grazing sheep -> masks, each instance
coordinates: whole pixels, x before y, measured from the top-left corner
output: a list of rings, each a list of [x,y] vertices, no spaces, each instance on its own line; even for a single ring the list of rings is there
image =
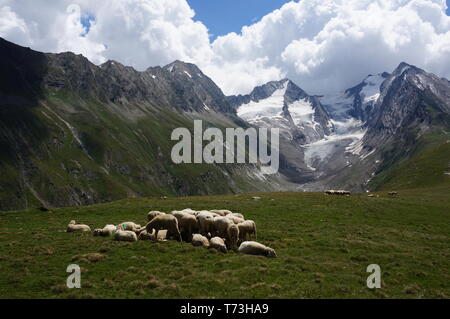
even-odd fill
[[[178,225],[178,221],[176,217],[170,214],[164,214],[166,215],[161,215],[156,217],[145,226],[146,230],[148,233],[152,233],[154,228],[155,232],[155,238],[158,238],[158,232],[161,230],[167,230],[168,232],[167,236],[174,235],[178,238],[181,243],[182,241],[181,234]]]
[[[220,217],[216,217],[213,219],[214,223],[214,230],[215,235],[220,236],[218,237],[226,238],[228,233],[228,227],[234,224],[232,220],[225,217],[218,216]]]
[[[221,216],[226,216],[230,214],[232,214],[232,212],[228,210],[211,210],[212,213],[215,213]]]
[[[244,219],[239,217],[231,214],[232,215],[228,215],[224,217],[227,218],[233,221],[235,223],[233,224],[238,224],[243,222],[246,220]]]
[[[192,215],[188,214],[185,214],[178,219],[180,231],[181,231],[182,235],[184,235],[186,239],[186,241],[190,242],[192,240],[192,236],[194,232],[198,232],[199,230],[199,225],[196,217]]]
[[[237,243],[239,239],[239,229],[237,225],[236,224],[232,224],[234,225],[229,226],[228,231],[228,238],[229,247],[232,249],[237,249]]]
[[[210,241],[210,248],[213,248],[223,253],[227,253],[227,248],[223,239],[219,237],[212,237]]]
[[[147,219],[149,223],[152,220],[156,217],[161,215],[165,215],[165,213],[158,211],[150,211],[147,215]]]
[[[107,225],[102,229],[95,229],[93,235],[96,236],[108,237],[113,235],[113,234],[117,229],[117,227],[113,225]]]
[[[199,230],[202,235],[206,236],[210,233],[212,234],[215,230],[214,223],[214,219],[215,215],[212,213],[208,211],[200,211],[198,215],[197,214],[197,219],[199,227]]]
[[[132,231],[129,231],[121,230],[120,229],[116,231],[114,235],[114,240],[119,241],[121,241],[134,242],[138,240],[136,233]]]
[[[240,246],[238,250],[238,253],[264,256],[270,258],[276,258],[277,256],[275,252],[273,249],[261,244],[257,242],[249,241],[244,241]]]
[[[215,218],[214,219],[214,226],[216,233],[214,233],[218,236],[226,239],[228,244],[231,249],[237,248],[237,242],[239,238],[239,230],[237,226],[233,223],[233,221],[225,217],[217,217]]]
[[[247,240],[247,236],[254,235],[256,241],[257,237],[257,233],[256,224],[254,221],[250,220],[247,220],[243,222],[238,224],[237,225],[239,229],[239,238],[241,242],[245,241]]]
[[[210,245],[209,240],[205,237],[200,234],[194,234],[192,238],[192,245],[196,247],[200,247],[200,246],[208,248]]]
[[[181,233],[186,241],[190,242],[192,238],[193,233],[198,231],[199,229],[197,218],[186,210],[182,210],[184,211],[172,211],[170,214],[176,217],[178,221],[178,225]]]
[[[195,216],[199,215],[198,214],[198,212],[189,208],[182,210],[182,212]]]
[[[86,225],[82,224],[76,224],[76,223],[73,219],[68,225],[66,231],[67,232],[87,232],[91,231],[90,227]]]
[[[397,196],[398,194],[398,192],[394,191],[390,192],[387,194],[390,196]]]
[[[159,238],[155,239],[155,230],[150,234],[145,230],[141,232],[140,232],[138,236],[139,241],[140,240],[165,241],[167,240],[167,230],[162,230],[158,232],[158,237]]]
[[[140,228],[141,230],[141,225],[136,224],[133,222],[123,222],[116,226],[118,230],[130,231],[137,232]]]

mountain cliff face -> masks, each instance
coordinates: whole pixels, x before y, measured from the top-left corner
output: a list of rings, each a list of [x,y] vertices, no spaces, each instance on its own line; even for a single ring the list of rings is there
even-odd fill
[[[277,189],[281,187],[262,174],[255,165],[223,165],[187,164],[175,165],[171,160],[171,150],[176,141],[171,141],[172,130],[179,127],[193,128],[193,119],[204,119],[204,125],[222,128],[247,125],[237,117],[234,110],[218,87],[195,66],[177,61],[163,68],[157,67],[140,72],[111,60],[100,66],[95,66],[82,56],[70,53],[54,54],[44,54],[21,47],[0,39],[0,158],[0,210],[20,209],[36,205],[59,206],[90,204],[129,197],[157,195],[194,195]]]
[[[417,154],[428,154],[436,160],[441,150],[447,152],[450,139],[450,82],[403,62],[393,73],[370,75],[357,85],[341,93],[312,97],[289,79],[271,82],[256,88],[248,95],[226,97],[217,85],[194,65],[176,61],[164,67],[151,67],[142,73],[112,60],[97,67],[82,56],[71,53],[45,54],[21,47],[0,38],[0,210],[22,209],[33,206],[76,206],[132,197],[160,195],[199,195],[253,191],[278,191],[289,190],[322,191],[326,188],[344,188],[354,191],[365,191],[395,184],[392,179],[400,176],[405,163],[427,163],[428,158]],[[170,141],[174,128],[185,127],[193,131],[194,119],[204,120],[204,127],[263,127],[280,129],[280,173],[266,176],[259,165],[241,164],[187,164],[175,165],[171,159],[172,146],[178,141]],[[445,167],[444,177],[448,176],[448,167],[439,161],[433,172]]]
[[[271,82],[255,89],[250,95],[228,97],[229,101],[236,107],[238,116],[257,126],[278,127],[283,131],[286,143],[294,147],[281,147],[280,151],[284,157],[289,159],[287,165],[293,165],[298,169],[285,173],[297,177],[298,189],[306,191],[320,191],[326,188],[347,188],[354,191],[365,191],[379,186],[380,176],[386,175],[388,170],[426,148],[426,143],[437,144],[447,142],[449,138],[450,123],[449,118],[450,90],[449,81],[435,76],[408,64],[402,62],[392,74],[386,72],[366,77],[361,83],[341,93],[316,97],[310,96],[290,81]]]

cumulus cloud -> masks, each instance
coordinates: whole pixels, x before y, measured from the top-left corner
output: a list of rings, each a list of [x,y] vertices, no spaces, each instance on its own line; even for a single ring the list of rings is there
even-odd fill
[[[72,51],[82,54],[95,63],[101,63],[110,58],[142,70],[150,66],[167,64],[176,59],[192,62],[208,62],[211,58],[212,52],[207,28],[201,23],[193,20],[195,14],[185,0],[60,0],[56,1],[40,0],[0,0],[0,36],[22,45],[30,46],[37,50],[53,52]],[[81,22],[81,17],[92,17],[89,31]]]
[[[83,54],[95,63],[101,63],[110,58],[142,70],[150,66],[167,64],[177,59],[198,64],[228,94],[247,93],[255,86],[273,80],[289,77],[310,93],[319,94],[343,90],[360,82],[367,74],[393,70],[402,60],[442,76],[450,77],[450,19],[445,13],[446,5],[444,0],[304,0],[288,3],[249,26],[245,26],[239,34],[233,33],[219,37],[211,44],[206,26],[194,20],[195,14],[185,0],[101,0],[97,1],[79,0],[62,0],[58,1],[34,0],[31,6],[29,0],[0,0],[0,36],[17,43],[30,46],[38,50],[51,52],[72,51]],[[80,17],[93,17],[89,31],[80,21]]]
[[[445,14],[446,6],[443,0],[303,0],[299,2],[291,2],[266,16],[256,24],[243,28],[240,35],[232,33],[217,39],[213,44],[215,65],[233,63],[235,69],[243,69],[241,78],[237,77],[232,85],[214,70],[210,73],[229,94],[250,90],[254,85],[264,83],[266,78],[274,75],[290,78],[310,93],[317,94],[328,93],[346,89],[358,83],[369,74],[393,70],[400,62],[405,61],[444,76],[450,76],[450,18]],[[257,68],[245,68],[255,61],[262,61]]]

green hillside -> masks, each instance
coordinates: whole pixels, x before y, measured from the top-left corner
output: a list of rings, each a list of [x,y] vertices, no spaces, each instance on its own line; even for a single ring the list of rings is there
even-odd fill
[[[87,207],[55,209],[49,212],[32,210],[0,214],[0,298],[450,298],[450,253],[448,244],[450,240],[450,200],[448,187],[399,191],[398,197],[389,197],[386,192],[376,193],[380,197],[370,198],[363,194],[349,197],[337,197],[314,193],[276,193],[258,194],[263,198],[259,201],[251,200],[252,194],[161,199],[157,198],[131,199]],[[258,227],[258,241],[275,249],[278,255],[276,259],[239,255],[233,252],[224,255],[174,241],[155,243],[144,241],[133,243],[114,242],[109,238],[94,237],[90,234],[65,233],[66,224],[73,218],[94,228],[126,221],[144,223],[148,210],[169,211],[188,207],[195,209],[225,208],[245,214],[246,218],[255,220]],[[366,267],[371,264],[379,264],[382,271],[382,289],[371,290],[366,287]],[[74,263],[82,267],[81,289],[71,290],[66,288],[67,266]]]
[[[406,189],[430,187],[443,186],[450,186],[450,135],[444,132],[435,133],[424,136],[418,144],[418,151],[410,158],[390,167],[374,178],[371,182],[372,189],[381,190],[389,190]]]

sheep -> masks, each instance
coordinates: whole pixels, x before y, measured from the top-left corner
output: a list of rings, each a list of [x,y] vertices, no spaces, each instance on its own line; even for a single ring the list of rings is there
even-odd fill
[[[154,228],[155,232],[155,238],[158,238],[158,232],[161,230],[167,230],[168,232],[168,237],[171,235],[176,235],[181,243],[182,241],[181,234],[179,230],[177,218],[175,216],[168,214],[164,214],[166,215],[161,215],[156,217],[145,226],[146,230],[148,233],[152,233]]]
[[[147,218],[148,222],[149,222],[155,218],[156,217],[161,215],[165,215],[165,213],[164,212],[156,211],[151,211],[147,214]]]
[[[237,244],[239,237],[239,229],[237,225],[236,224],[232,224],[234,225],[229,226],[228,231],[229,240],[229,244],[231,249],[237,249]]]
[[[235,249],[233,248],[237,248],[237,243],[239,236],[239,230],[237,226],[233,223],[233,221],[225,217],[218,217],[214,218],[214,225],[216,233],[219,237],[225,238],[229,244],[230,248]]]
[[[275,250],[271,248],[254,241],[244,241],[240,246],[238,250],[238,253],[253,255],[257,255],[264,256],[270,258],[276,258],[277,256]]]
[[[200,233],[205,236],[208,236],[208,232],[212,234],[215,230],[214,225],[214,219],[215,215],[212,213],[208,211],[200,211],[198,215],[197,214],[197,219]]]
[[[243,222],[246,220],[244,219],[239,217],[232,214],[228,215],[224,217],[227,218],[233,221],[235,223],[233,224],[238,224]]]
[[[191,241],[193,233],[198,231],[199,229],[197,218],[193,215],[188,212],[189,209],[181,211],[172,211],[170,214],[174,215],[177,219],[178,220],[178,224],[181,234],[184,235],[185,240],[189,242]]]
[[[189,208],[182,210],[182,212],[195,216],[199,215],[198,214],[198,212]]]
[[[113,234],[117,229],[117,227],[113,225],[107,225],[102,229],[95,229],[93,235],[96,236],[100,236],[105,237],[112,236]]]
[[[223,253],[227,253],[227,248],[223,239],[219,237],[212,237],[210,241],[210,248],[213,248]]]
[[[246,241],[247,239],[247,235],[254,235],[256,241],[257,237],[257,233],[256,224],[254,221],[250,220],[247,220],[243,222],[238,224],[237,225],[239,229],[239,238],[241,242]]]
[[[228,210],[211,210],[212,213],[215,213],[221,216],[225,216],[231,214],[232,214],[232,212]]]
[[[133,222],[123,222],[116,226],[118,230],[130,231],[137,232],[140,228],[141,230],[141,225],[136,224]]]
[[[121,241],[134,242],[138,240],[136,233],[132,231],[127,231],[118,229],[114,234],[114,240],[119,241]]]
[[[155,239],[155,231],[153,230],[154,231],[150,234],[145,230],[141,232],[140,232],[137,239],[142,240],[163,241],[166,241],[167,239],[167,230],[162,230],[158,232],[158,237],[159,238]]]
[[[91,230],[92,229],[88,226],[83,224],[76,224],[76,223],[73,219],[68,225],[66,231],[67,232],[79,232],[77,231],[84,232],[90,232]]]
[[[239,218],[244,219],[245,219],[244,215],[239,213],[233,213],[230,215],[235,216]],[[228,214],[227,216],[229,216]]]
[[[216,235],[220,237],[225,238],[227,235],[227,231],[229,226],[233,224],[233,222],[232,220],[225,217],[224,217],[218,216],[220,217],[216,217],[213,219],[214,225],[214,230]]]
[[[199,229],[199,225],[196,217],[192,215],[188,214],[185,214],[178,219],[180,229],[182,233],[185,237],[187,241],[191,241],[193,233],[198,231]]]
[[[191,242],[193,246],[198,247],[200,246],[208,248],[210,245],[209,240],[205,237],[200,234],[194,234],[192,238],[192,242]]]

